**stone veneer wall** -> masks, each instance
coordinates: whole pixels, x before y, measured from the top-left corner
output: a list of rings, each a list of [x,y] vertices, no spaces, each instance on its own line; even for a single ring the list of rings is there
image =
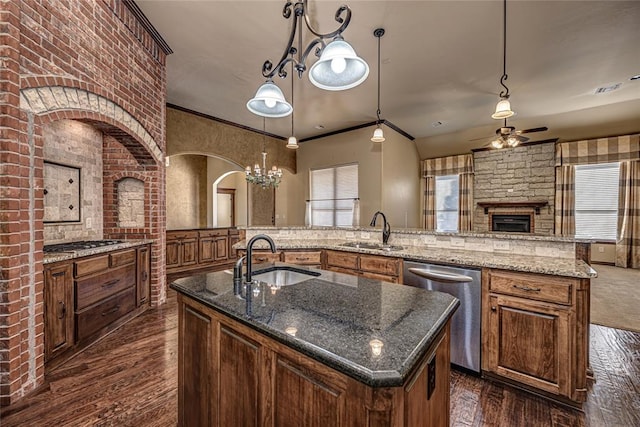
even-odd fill
[[[166,55],[172,51],[135,14],[135,4],[116,0],[63,1],[54,0],[0,0],[0,122],[0,406],[12,404],[44,382],[43,261],[44,226],[43,222],[44,204],[43,179],[44,148],[43,125],[60,120],[76,120],[89,123],[111,138],[103,140],[103,171],[104,197],[103,233],[106,238],[139,237],[153,239],[151,255],[151,299],[154,304],[163,301],[165,289],[164,234],[165,230],[164,157],[165,147]],[[113,183],[126,177],[131,177],[145,181],[146,222],[144,228],[117,227]]]
[[[61,120],[43,125],[44,153],[45,160],[80,168],[81,183],[80,188],[80,221],[75,223],[48,223],[44,225],[44,244],[51,244],[76,240],[90,240],[101,239],[103,235],[103,203],[102,190],[103,186],[102,175],[103,168],[102,153],[102,133],[89,124],[68,120]],[[45,196],[45,210],[47,201]]]
[[[534,215],[534,234],[554,235],[555,162],[555,146],[551,143],[537,145],[522,146],[511,149],[480,151],[474,153],[474,167],[475,171],[474,186],[474,202],[502,201],[547,200],[548,206],[541,208],[540,214]],[[489,220],[489,215],[484,213],[484,209],[476,205],[474,215],[474,232],[486,232],[490,231]],[[534,209],[526,207],[510,208],[490,208],[490,212],[501,213],[531,213]]]

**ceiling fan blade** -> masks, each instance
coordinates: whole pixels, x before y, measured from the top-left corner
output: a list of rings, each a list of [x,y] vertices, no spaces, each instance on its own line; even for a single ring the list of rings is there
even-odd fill
[[[491,136],[485,136],[483,137],[475,138],[468,140],[469,142],[481,140],[485,140],[493,137]]]
[[[534,128],[528,129],[526,129],[519,131],[520,134],[546,131],[549,129],[545,126],[541,127]]]

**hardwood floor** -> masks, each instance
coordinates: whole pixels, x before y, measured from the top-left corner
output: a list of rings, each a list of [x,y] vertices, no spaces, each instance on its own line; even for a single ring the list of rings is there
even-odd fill
[[[0,427],[23,426],[35,427],[42,426],[175,426],[177,422],[177,316],[175,292],[170,291],[168,303],[158,309],[150,310],[122,327],[54,371],[48,376],[46,385],[35,394],[0,412]],[[592,325],[591,332],[591,363],[597,379],[591,385],[588,399],[583,412],[556,404],[511,387],[488,381],[453,370],[451,378],[451,426],[518,426],[607,427],[640,426],[640,333],[630,332]]]

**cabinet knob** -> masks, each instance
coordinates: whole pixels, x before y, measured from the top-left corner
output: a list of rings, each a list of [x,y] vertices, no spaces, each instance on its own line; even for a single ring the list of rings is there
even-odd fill
[[[492,306],[491,309],[491,311],[495,312],[497,311],[497,307],[496,306]]]
[[[59,301],[58,304],[59,308],[58,313],[59,313],[57,317],[58,319],[62,319],[65,317],[66,313],[66,306],[64,302],[63,301]]]

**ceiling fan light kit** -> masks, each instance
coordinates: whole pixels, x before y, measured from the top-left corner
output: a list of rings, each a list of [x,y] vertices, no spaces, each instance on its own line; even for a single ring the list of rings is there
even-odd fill
[[[277,87],[272,80],[276,74],[283,79],[287,77],[286,65],[291,62],[300,79],[307,68],[305,63],[312,50],[319,59],[311,68],[309,74],[309,80],[316,86],[324,90],[335,91],[350,89],[362,83],[367,77],[369,73],[369,66],[342,37],[342,33],[349,25],[352,13],[349,7],[345,5],[339,7],[335,14],[335,20],[341,25],[335,30],[328,33],[321,33],[312,27],[310,18],[308,14],[308,0],[294,2],[286,1],[282,14],[284,18],[288,19],[293,16],[293,20],[287,45],[278,63],[274,65],[269,59],[265,61],[262,68],[262,74],[267,80],[252,99],[247,103],[247,107],[252,113],[265,117],[283,117],[291,113],[293,109],[282,96],[282,102],[274,104],[272,98],[264,99],[260,91],[264,86],[269,84]],[[315,38],[302,50],[302,36],[303,22]],[[297,47],[293,47],[297,32]],[[274,89],[269,86],[270,91]]]

